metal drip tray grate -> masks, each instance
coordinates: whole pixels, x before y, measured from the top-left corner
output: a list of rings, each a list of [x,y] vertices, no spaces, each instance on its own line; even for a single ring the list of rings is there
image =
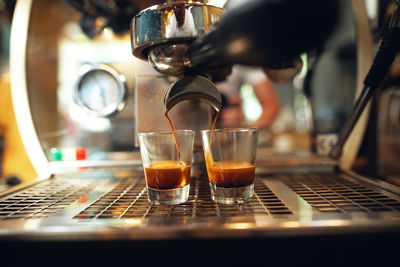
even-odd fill
[[[341,175],[311,174],[304,175],[298,174],[290,175],[279,175],[279,179],[282,181],[314,208],[321,212],[339,212],[343,213],[356,212],[400,211],[400,204],[399,200],[392,198],[381,193],[375,189],[365,186],[347,177]]]
[[[210,195],[208,181],[203,178],[192,179],[189,198],[187,202],[177,205],[171,206],[153,205],[148,202],[144,178],[139,181],[140,182],[127,180],[119,184],[111,191],[105,195],[74,217],[74,219],[119,219],[138,218],[161,217],[227,217],[238,216],[261,215],[283,216],[293,214],[280,199],[265,185],[260,181],[255,181],[255,195],[249,202],[239,205],[224,205],[214,203]]]
[[[271,175],[257,178],[255,184],[255,196],[248,202],[238,205],[215,204],[211,197],[207,177],[192,179],[189,198],[185,203],[170,206],[154,205],[148,202],[145,182],[144,178],[139,177],[135,178],[128,177],[115,179],[109,176],[98,179],[87,179],[80,177],[59,177],[47,180],[21,190],[0,199],[0,221],[24,219],[46,218],[57,214],[68,220],[75,220],[86,221],[100,219],[161,218],[175,217],[206,218],[226,218],[238,216],[247,217],[256,216],[268,216],[274,218],[288,218],[302,211],[297,201],[299,200],[307,202],[315,212],[344,214],[342,213],[361,212],[369,213],[385,211],[400,213],[400,197],[384,190],[362,182],[344,174],[324,173],[293,173]],[[62,214],[57,212],[72,206]]]
[[[0,220],[27,219],[44,218],[53,215],[58,211],[63,209],[93,189],[93,181],[86,179],[72,179],[58,178],[58,179],[46,181],[35,186],[30,189],[13,195],[0,201]]]

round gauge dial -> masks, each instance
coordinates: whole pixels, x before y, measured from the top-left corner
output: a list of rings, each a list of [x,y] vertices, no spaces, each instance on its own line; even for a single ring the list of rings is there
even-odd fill
[[[76,84],[74,100],[79,105],[101,117],[105,117],[123,109],[125,102],[126,93],[125,78],[114,69],[105,65],[102,65],[86,68],[78,80]]]

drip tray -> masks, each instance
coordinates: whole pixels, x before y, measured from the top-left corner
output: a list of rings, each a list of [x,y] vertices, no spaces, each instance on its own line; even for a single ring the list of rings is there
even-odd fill
[[[128,180],[120,183],[112,190],[103,196],[74,217],[74,219],[114,219],[184,217],[214,217],[221,218],[240,216],[271,216],[275,218],[287,218],[291,215],[307,210],[316,213],[355,213],[400,212],[400,203],[399,198],[381,190],[363,184],[354,179],[341,174],[312,173],[314,174],[289,174],[269,175],[264,178],[257,178],[255,184],[255,196],[247,203],[233,205],[215,204],[211,198],[208,182],[205,178],[192,179],[189,198],[187,202],[178,205],[168,206],[150,204],[147,199],[145,180],[134,181]]]
[[[189,199],[184,203],[177,205],[154,205],[148,202],[145,182],[142,172],[119,175],[115,172],[105,172],[98,175],[94,172],[87,171],[70,174],[64,174],[0,195],[0,239],[5,236],[20,236],[32,238],[78,239],[133,239],[176,238],[230,237],[313,234],[318,235],[334,232],[348,233],[371,231],[400,231],[400,196],[398,188],[344,172],[315,173],[291,173],[259,174],[255,182],[255,194],[250,201],[242,204],[231,205],[215,204],[211,198],[207,177],[192,178]]]

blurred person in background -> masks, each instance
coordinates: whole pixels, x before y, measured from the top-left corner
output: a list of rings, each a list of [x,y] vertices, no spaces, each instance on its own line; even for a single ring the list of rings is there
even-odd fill
[[[223,100],[223,105],[218,123],[218,127],[256,127],[262,130],[267,130],[271,125],[279,113],[280,105],[279,98],[276,93],[274,84],[264,73],[260,68],[247,67],[238,65],[233,67],[231,75],[225,81],[215,84],[221,93]]]

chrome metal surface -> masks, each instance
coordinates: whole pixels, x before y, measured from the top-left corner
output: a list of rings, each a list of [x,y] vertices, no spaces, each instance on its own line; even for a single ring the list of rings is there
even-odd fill
[[[170,44],[165,44],[159,45],[149,50],[148,55],[148,60],[151,64],[154,69],[161,73],[168,75],[176,75],[176,76],[184,74],[186,64],[185,61],[185,57],[187,46],[185,43]]]
[[[194,76],[184,76],[180,78],[170,85],[165,94],[164,99],[164,108],[166,113],[174,106],[178,103],[184,100],[193,99],[200,99],[204,100],[212,106],[215,110],[220,111],[222,104],[222,100],[221,95],[217,88],[211,81],[206,78],[201,76],[196,75]]]
[[[132,172],[82,171],[77,173],[60,175],[14,193],[0,196],[0,239],[50,240],[141,240],[195,238],[260,237],[335,234],[378,232],[400,229],[400,190],[392,188],[393,193],[382,187],[374,186],[346,173],[321,172],[268,174],[258,174],[255,186],[255,195],[250,202],[240,205],[229,205],[215,204],[211,199],[207,181],[205,176],[192,179],[189,200],[182,204],[171,206],[151,205],[147,200],[143,170]]]
[[[54,180],[45,182],[10,197],[4,200],[0,201],[0,220],[30,219],[34,219],[48,217],[61,210],[80,198],[84,197],[86,193],[90,192],[94,185],[93,181],[85,179],[56,179]]]
[[[223,12],[222,8],[217,7],[200,3],[188,3],[183,2],[179,3],[169,3],[161,5],[156,5],[148,8],[140,12],[133,18],[131,26],[131,40],[133,53],[137,58],[147,59],[147,54],[150,47],[168,42],[172,42],[176,43],[190,41],[211,31],[212,25],[218,22]]]
[[[363,212],[386,211],[392,211],[396,212],[400,211],[400,203],[398,199],[387,196],[376,190],[370,188],[342,175],[334,175],[328,178],[323,174],[313,174],[309,175],[299,174],[295,175],[280,175],[280,179],[297,194],[315,209],[321,212],[338,212],[347,213],[359,211]]]

